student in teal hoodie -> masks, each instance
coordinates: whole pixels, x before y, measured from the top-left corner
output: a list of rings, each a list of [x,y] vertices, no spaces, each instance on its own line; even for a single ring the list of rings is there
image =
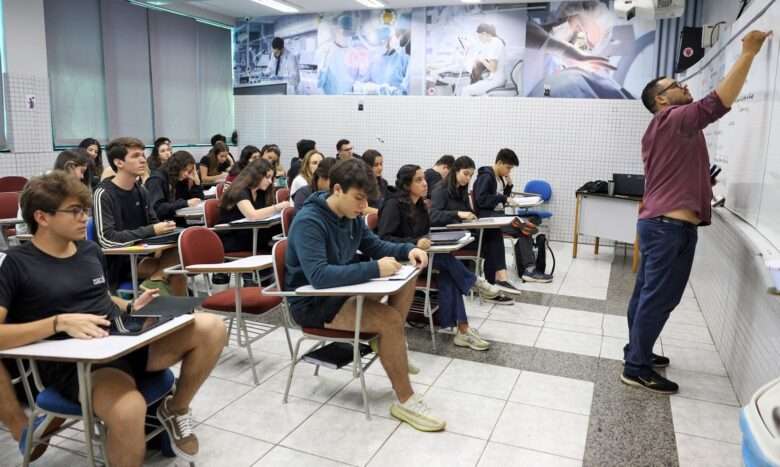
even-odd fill
[[[296,215],[291,227],[285,263],[286,272],[285,291],[309,284],[316,288],[326,288],[358,284],[374,278],[390,276],[401,267],[397,260],[408,261],[420,268],[427,266],[427,253],[411,244],[386,242],[380,239],[366,227],[362,214],[367,207],[369,197],[376,195],[376,179],[371,168],[361,160],[353,159],[338,162],[330,172],[330,192],[312,194]],[[404,325],[414,294],[415,283],[411,281],[385,304],[377,300],[367,299],[364,304],[361,323],[361,331],[379,334],[378,355],[391,382],[399,401],[391,406],[391,415],[421,431],[442,431],[447,423],[432,414],[420,395],[414,393],[408,375],[409,370]],[[290,297],[289,302],[293,319],[302,326],[347,330],[354,330],[356,314],[356,299],[352,297]],[[357,250],[373,260],[361,262],[356,259]]]

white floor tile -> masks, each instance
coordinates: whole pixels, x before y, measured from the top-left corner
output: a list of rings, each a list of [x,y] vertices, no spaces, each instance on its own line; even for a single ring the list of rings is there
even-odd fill
[[[292,397],[287,404],[283,404],[283,396],[276,392],[270,392],[257,388],[219,412],[208,420],[209,425],[231,431],[245,434],[249,436],[270,442],[277,443],[320,407],[319,403]]]
[[[520,447],[542,451],[553,454],[578,459],[583,459],[585,449],[588,425],[588,416],[508,402],[495,430],[491,440]]]
[[[425,401],[437,415],[445,419],[447,423],[447,431],[482,439],[487,440],[496,424],[506,402],[501,400],[434,387],[425,394]]]
[[[509,322],[519,324],[529,324],[538,326],[542,325],[548,310],[547,306],[528,304],[519,302],[511,306],[495,306],[490,314],[489,319],[493,320]]]
[[[707,344],[713,344],[708,328],[695,325],[666,323],[660,337],[670,337],[670,338],[692,342]]]
[[[548,328],[543,328],[536,343],[536,347],[565,352],[574,353],[596,357],[600,355],[602,336],[590,335],[581,333],[557,330]]]
[[[326,401],[348,384],[352,379],[351,372],[330,369],[321,367],[318,376],[314,375],[315,366],[301,362],[295,368],[293,380],[290,390],[290,395],[321,403]],[[289,372],[289,367],[278,373],[260,385],[261,389],[284,394]]]
[[[474,362],[455,359],[435,383],[434,387],[442,388],[506,400],[509,396],[520,373],[520,370]]]
[[[605,313],[603,323],[603,334],[610,337],[627,339],[629,335],[627,318],[624,316],[618,316]]]
[[[671,396],[670,399],[675,433],[676,432],[692,435],[714,440],[739,444],[741,440],[741,434],[739,426],[739,420],[740,408],[689,399],[677,396]]]
[[[741,449],[741,445],[710,440],[684,434],[680,433],[676,433],[676,443],[678,454],[680,467],[730,467],[743,465]]]
[[[582,461],[566,458],[545,453],[516,447],[494,442],[489,442],[479,462],[478,467],[531,467],[578,467],[582,466]]]
[[[259,461],[253,467],[288,467],[292,466],[299,467],[342,467],[348,465],[342,463],[298,451],[277,445]]]
[[[540,332],[540,328],[521,324],[515,324],[503,321],[496,321],[488,318],[483,324],[479,330],[482,337],[489,341],[496,341],[519,345],[529,346],[533,346]]]
[[[312,454],[354,465],[364,465],[375,454],[398,426],[400,422],[379,417],[373,417],[370,421],[366,419],[364,413],[328,405],[325,405],[282,442],[282,445]]]
[[[202,423],[195,428],[195,432],[198,437],[199,445],[199,452],[196,464],[205,466],[214,465],[224,465],[228,459],[231,466],[239,467],[252,465],[274,447],[271,444],[239,434],[215,428]],[[158,455],[145,465],[160,467],[164,466],[171,467],[184,467],[190,464],[182,459],[162,457]]]
[[[680,370],[672,367],[666,368],[666,377],[679,384],[680,389],[677,395],[682,397],[735,406],[740,406],[729,378],[725,377]]]
[[[601,300],[606,300],[607,296],[607,287],[600,287],[577,285],[571,285],[564,283],[558,293],[561,295],[571,296]]]
[[[601,329],[604,316],[602,313],[598,313],[569,309],[565,308],[551,307],[545,319],[545,323],[561,323],[581,326],[585,328],[594,328]]]
[[[685,309],[678,310],[675,310],[671,313],[666,325],[690,325],[702,327],[706,327],[707,325],[703,315],[700,311],[696,311]]]
[[[452,360],[452,358],[429,354],[427,353],[410,351],[408,354],[409,358],[421,371],[415,375],[410,375],[410,380],[414,383],[418,383],[426,385],[431,385],[443,372]],[[376,361],[369,369],[369,373],[387,376],[380,362]]]
[[[241,349],[235,349],[232,353],[228,354],[215,368],[212,372],[212,375],[240,383],[254,385],[254,381],[248,356],[245,350]],[[290,364],[290,360],[289,355],[285,357],[280,355],[255,352],[254,355],[256,365],[255,368],[260,382],[265,381]]]
[[[685,340],[676,339],[669,337],[663,337],[663,336],[659,338],[663,345],[667,345],[680,348],[687,349],[695,349],[712,352],[717,352],[716,347],[712,344],[706,344],[702,343],[692,342]]]
[[[520,375],[509,399],[510,401],[586,415],[590,415],[590,411],[594,387],[592,382],[543,374],[527,371],[523,371]]]
[[[628,338],[619,338],[604,336],[602,340],[600,355],[601,358],[623,361],[624,353],[623,349],[627,342]]]
[[[670,368],[710,374],[721,376],[727,376],[726,370],[718,353],[713,351],[683,348],[666,344],[664,346],[664,353],[671,361]]]
[[[372,416],[377,417],[391,418],[390,411],[391,405],[399,401],[393,389],[389,377],[376,375],[366,374],[365,380],[368,396],[369,405]],[[331,399],[327,404],[363,412],[364,408],[360,379],[354,379]],[[423,395],[427,392],[429,386],[416,383],[412,383],[413,390],[417,393]]]
[[[272,353],[277,355],[286,356],[289,360],[290,356],[290,352],[287,340],[285,336],[285,332],[283,327],[279,327],[267,335],[255,342],[252,346],[253,350],[268,353]],[[297,340],[302,335],[301,330],[293,329],[289,331],[291,336],[292,346],[294,347]]]
[[[467,315],[467,316],[477,318],[486,318],[489,314],[493,308],[494,304],[485,302],[483,304],[476,295],[473,300],[467,297],[464,297],[464,303]]]
[[[585,326],[578,324],[567,323],[561,322],[545,322],[544,328],[551,329],[560,330],[593,335],[601,337],[602,333],[602,327],[591,327]]]
[[[686,310],[701,311],[698,301],[692,297],[687,297],[683,296],[683,298],[676,308],[675,310]]]
[[[238,383],[213,377],[207,379],[197,392],[191,404],[193,416],[196,421],[204,421],[225,407],[253,389],[253,386]]]
[[[460,435],[448,431],[437,433],[421,433],[406,425],[402,425],[391,436],[367,466],[372,467],[421,466],[453,466],[472,467],[476,464],[485,445],[486,441]]]

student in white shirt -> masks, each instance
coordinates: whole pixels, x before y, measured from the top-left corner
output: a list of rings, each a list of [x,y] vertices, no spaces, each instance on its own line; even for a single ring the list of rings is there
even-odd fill
[[[324,157],[320,152],[315,149],[308,152],[305,156],[300,172],[292,182],[290,189],[290,196],[292,197],[299,189],[311,184],[312,177],[321,161],[322,161]]]

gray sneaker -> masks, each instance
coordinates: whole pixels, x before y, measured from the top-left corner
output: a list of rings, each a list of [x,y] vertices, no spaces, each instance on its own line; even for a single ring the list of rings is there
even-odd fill
[[[488,282],[483,277],[478,277],[476,282],[473,288],[484,298],[493,298],[497,296],[501,293],[500,289],[496,286]]]
[[[457,346],[470,348],[477,351],[485,351],[489,349],[490,343],[483,339],[475,329],[469,328],[466,333],[457,332],[453,342]]]
[[[549,274],[546,274],[542,272],[534,270],[533,272],[524,272],[521,279],[525,282],[548,283],[553,282],[553,276]]]

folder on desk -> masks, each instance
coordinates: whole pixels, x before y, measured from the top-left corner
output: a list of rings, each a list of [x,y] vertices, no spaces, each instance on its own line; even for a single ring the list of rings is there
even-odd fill
[[[431,243],[434,245],[455,245],[459,243],[469,236],[469,232],[465,231],[439,231],[435,232],[431,232],[430,237]]]

